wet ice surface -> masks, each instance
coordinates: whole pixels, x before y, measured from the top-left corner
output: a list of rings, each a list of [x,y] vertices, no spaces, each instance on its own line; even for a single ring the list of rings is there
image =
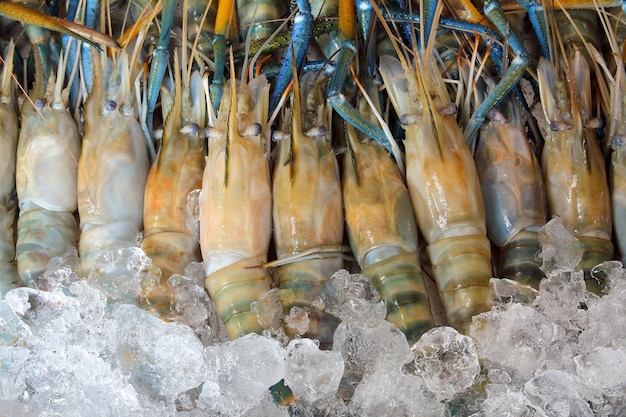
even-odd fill
[[[300,399],[291,412],[299,416],[551,416],[626,416],[626,273],[619,262],[604,263],[593,271],[609,283],[607,294],[601,297],[586,292],[582,274],[570,271],[580,255],[575,242],[553,222],[542,230],[545,278],[538,293],[503,280],[493,282],[498,301],[492,311],[476,316],[468,338],[445,326],[428,331],[411,349],[402,333],[384,320],[385,308],[365,278],[340,271],[331,280],[318,304],[342,320],[336,332],[332,351],[321,351],[315,341],[297,338],[291,341],[277,327],[283,319],[297,333],[307,331],[307,315],[298,310],[282,318],[279,291],[274,290],[253,307],[268,332],[229,341],[203,288],[202,266],[191,265],[184,276],[173,276],[168,283],[175,291],[168,323],[149,314],[135,304],[142,287],[154,281],[149,261],[138,248],[109,252],[86,279],[78,279],[76,255],[54,260],[48,273],[35,284],[39,287],[12,289],[0,303],[0,412],[12,416],[247,416],[289,416],[289,411],[273,403],[269,388],[282,379]]]

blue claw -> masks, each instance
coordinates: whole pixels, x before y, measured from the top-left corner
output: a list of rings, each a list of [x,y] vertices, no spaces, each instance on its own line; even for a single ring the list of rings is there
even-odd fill
[[[146,124],[149,130],[152,128],[153,118],[155,108],[163,78],[166,70],[169,54],[168,50],[171,37],[171,29],[173,25],[174,17],[176,8],[177,0],[163,0],[163,7],[161,25],[161,29],[157,46],[154,52],[148,80],[147,103]]]
[[[295,56],[295,65],[297,70],[301,71],[311,36],[311,31],[313,23],[313,17],[309,0],[296,0],[299,10],[294,19],[291,42],[288,48],[285,59],[281,68],[270,102],[270,113],[274,111],[283,93],[293,78],[293,57]]]

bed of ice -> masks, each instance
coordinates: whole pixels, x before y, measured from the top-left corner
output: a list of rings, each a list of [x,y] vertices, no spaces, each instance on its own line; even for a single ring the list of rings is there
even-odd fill
[[[186,276],[173,276],[169,283],[177,290],[170,323],[150,315],[135,303],[142,286],[154,281],[149,261],[138,248],[108,252],[101,260],[100,267],[86,279],[76,279],[77,255],[55,260],[35,288],[12,289],[0,303],[0,415],[13,416],[289,416],[424,416],[626,416],[626,274],[619,261],[596,266],[596,275],[608,281],[608,294],[600,297],[586,292],[582,273],[571,272],[581,255],[579,244],[556,220],[541,229],[543,268],[548,278],[542,281],[539,293],[504,280],[492,280],[498,301],[494,309],[475,318],[469,338],[446,326],[430,330],[411,349],[402,333],[384,320],[385,310],[364,278],[341,270],[333,278],[322,301],[327,309],[342,319],[331,351],[321,351],[310,338],[289,341],[278,330],[228,341],[204,290],[200,264],[189,267]],[[300,401],[291,411],[273,404],[268,389],[283,379]],[[254,307],[263,323],[277,320],[272,311],[276,293]],[[286,319],[296,328],[306,329],[306,318],[296,311]]]

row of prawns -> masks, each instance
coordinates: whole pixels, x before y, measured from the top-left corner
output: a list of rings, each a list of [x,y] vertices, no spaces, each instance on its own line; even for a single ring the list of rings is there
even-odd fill
[[[136,65],[138,51],[95,60],[93,88],[84,105],[84,127],[79,129],[67,109],[67,93],[62,79],[39,80],[22,106],[19,124],[10,74],[12,50],[7,55],[2,83],[3,158],[8,158],[0,181],[2,293],[18,283],[28,285],[44,273],[50,260],[78,246],[84,276],[103,264],[98,259],[106,250],[140,246],[161,271],[161,280],[141,295],[144,306],[167,319],[172,293],[166,282],[192,262],[204,262],[206,285],[231,338],[264,330],[251,306],[273,287],[269,267],[275,267],[285,315],[295,307],[306,310],[310,323],[305,335],[319,339],[323,347],[330,346],[337,319],[323,310],[323,286],[334,272],[344,267],[344,222],[355,259],[387,304],[388,320],[396,324],[413,344],[434,322],[419,259],[418,233],[422,233],[449,324],[466,333],[474,316],[492,307],[490,280],[493,275],[513,278],[536,287],[542,275],[538,265],[538,229],[555,214],[580,238],[586,250],[581,266],[585,270],[613,256],[609,195],[603,160],[590,120],[589,70],[579,52],[573,55],[566,84],[549,61],[541,61],[538,72],[542,104],[550,126],[540,166],[524,134],[516,107],[506,101],[482,128],[475,159],[466,143],[430,42],[425,49],[380,58],[380,71],[389,98],[405,131],[406,172],[401,157],[395,163],[382,145],[345,125],[346,149],[341,170],[331,142],[331,110],[324,97],[321,78],[312,72],[295,79],[291,103],[284,108],[279,130],[274,132],[276,155],[271,168],[271,144],[267,134],[270,83],[263,76],[237,82],[233,65],[216,116],[210,103],[208,80],[174,57],[174,79],[161,90],[164,125],[160,148],[152,166],[139,116],[143,68]],[[199,227],[188,213],[200,188]],[[492,266],[492,243],[500,248],[496,275]],[[18,194],[17,243],[12,240]],[[273,241],[277,259],[267,262]],[[588,288],[600,291],[589,275]],[[619,72],[616,84],[625,82]]]

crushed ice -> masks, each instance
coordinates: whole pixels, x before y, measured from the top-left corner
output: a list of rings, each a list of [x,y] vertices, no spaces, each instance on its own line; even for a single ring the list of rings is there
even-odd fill
[[[580,258],[580,246],[556,221],[541,230],[543,265],[546,276],[538,292],[505,280],[492,280],[497,302],[493,309],[474,318],[469,338],[446,326],[430,330],[411,348],[400,331],[384,320],[385,306],[364,277],[339,270],[329,282],[321,300],[315,301],[342,321],[336,331],[332,351],[321,351],[316,341],[304,338],[289,340],[280,329],[284,323],[300,335],[308,330],[307,312],[296,310],[283,318],[279,290],[274,290],[252,307],[267,332],[229,341],[204,290],[201,264],[191,265],[184,275],[173,276],[167,283],[174,291],[171,314],[165,322],[140,309],[135,301],[142,287],[155,280],[149,259],[137,248],[106,252],[86,279],[78,279],[76,254],[52,260],[48,271],[32,288],[11,289],[0,303],[0,409],[10,416],[247,416],[289,416],[290,411],[273,403],[269,389],[282,379],[300,399],[290,412],[302,416],[550,416],[626,416],[626,272],[619,262],[609,262],[594,268],[609,285],[603,298],[587,293],[582,273],[571,271]]]

